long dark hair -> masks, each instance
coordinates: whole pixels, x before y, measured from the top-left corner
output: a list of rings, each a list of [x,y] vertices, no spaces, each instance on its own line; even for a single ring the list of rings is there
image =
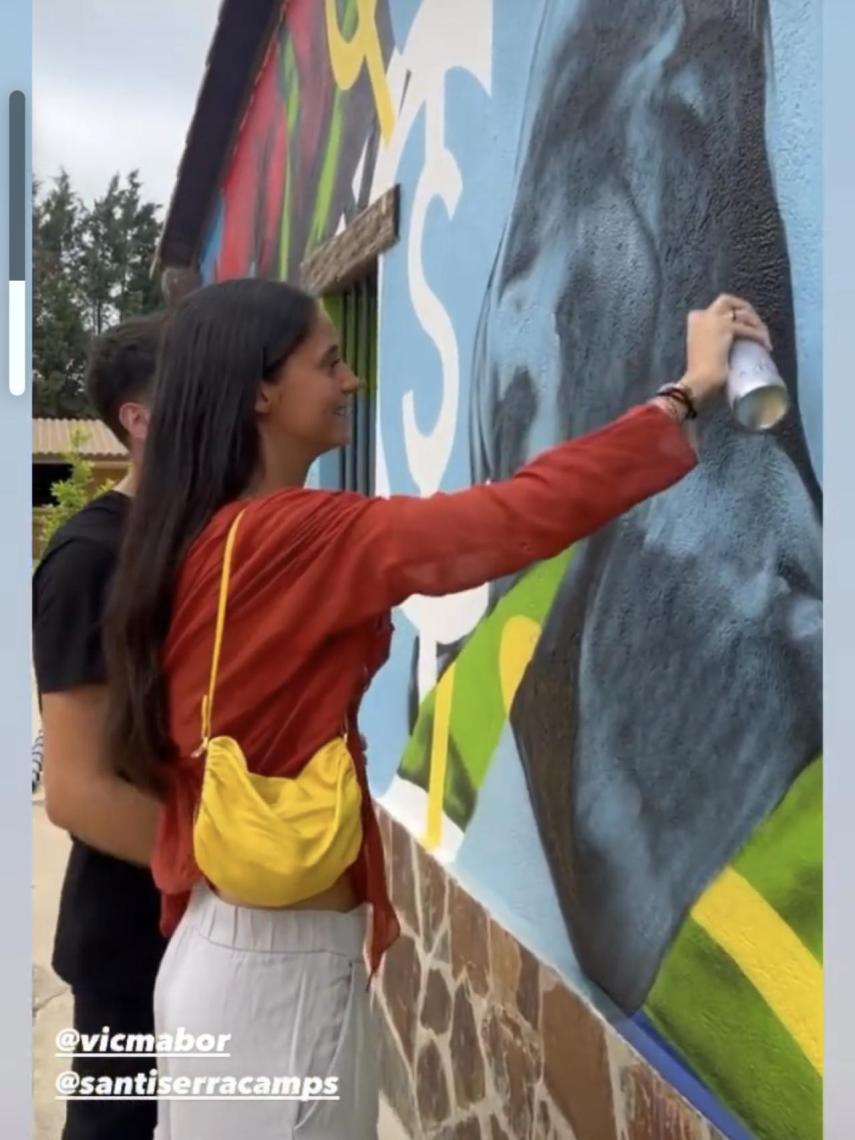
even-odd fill
[[[176,577],[183,555],[218,509],[244,494],[259,462],[259,440],[255,406],[260,379],[271,376],[308,335],[317,316],[315,299],[286,284],[246,278],[204,287],[182,300],[166,321],[157,367],[152,414],[139,486],[131,510],[107,612],[105,645],[110,683],[109,743],[115,769],[136,784],[156,792],[161,790],[162,761],[170,755],[166,694],[161,671],[161,656],[170,621]]]

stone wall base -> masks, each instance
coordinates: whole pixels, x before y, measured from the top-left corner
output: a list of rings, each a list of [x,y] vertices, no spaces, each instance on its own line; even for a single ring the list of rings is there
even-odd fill
[[[380,1044],[383,1093],[414,1140],[721,1140],[720,1133],[671,1088],[595,1011],[500,926],[400,825],[378,806],[392,896],[402,924],[402,936],[388,954],[373,989],[372,1003]]]

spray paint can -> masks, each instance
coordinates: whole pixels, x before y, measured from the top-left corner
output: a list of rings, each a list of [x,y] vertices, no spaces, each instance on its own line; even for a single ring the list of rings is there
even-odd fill
[[[789,412],[790,402],[789,393],[768,351],[758,343],[745,339],[737,339],[732,346],[726,390],[732,413],[742,427],[753,432],[769,431]]]

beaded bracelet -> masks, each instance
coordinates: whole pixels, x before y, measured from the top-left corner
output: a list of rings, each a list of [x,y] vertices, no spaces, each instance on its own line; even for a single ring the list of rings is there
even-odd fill
[[[686,410],[687,419],[693,420],[698,418],[698,413],[696,407],[692,398],[684,388],[678,385],[674,384],[665,386],[658,391],[656,395],[675,399],[683,405]]]

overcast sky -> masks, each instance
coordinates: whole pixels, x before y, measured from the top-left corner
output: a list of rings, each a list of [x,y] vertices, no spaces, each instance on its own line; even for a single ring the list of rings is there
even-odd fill
[[[215,26],[219,0],[33,0],[33,164],[35,177],[46,181],[64,167],[81,195],[88,199],[103,192],[111,175],[139,169],[146,197],[167,206],[203,73],[204,63]]]

